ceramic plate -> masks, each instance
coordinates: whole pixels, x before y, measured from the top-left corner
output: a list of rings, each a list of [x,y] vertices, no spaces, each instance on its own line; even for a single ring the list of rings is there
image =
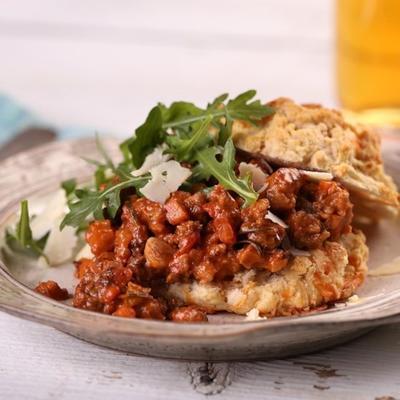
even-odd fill
[[[241,317],[226,314],[213,315],[209,324],[183,324],[135,319],[118,318],[73,308],[69,304],[50,300],[32,291],[38,280],[54,279],[70,289],[73,285],[73,263],[58,267],[44,268],[37,265],[29,266],[15,258],[0,263],[0,309],[14,315],[48,325],[87,341],[111,348],[144,355],[197,360],[238,360],[282,357],[314,351],[346,341],[380,325],[400,321],[400,273],[389,276],[369,277],[358,293],[360,302],[350,303],[321,312],[298,317],[288,317],[248,322]],[[58,142],[12,157],[0,164],[0,232],[4,235],[5,228],[16,216],[20,200],[26,197],[38,207],[46,207],[46,197],[59,188],[61,180],[78,176],[83,181],[91,176],[91,168],[79,157],[83,155],[92,158],[96,157],[94,140],[79,140],[68,142]],[[398,221],[387,221],[366,230],[371,251],[370,264],[371,270],[384,263],[392,260],[400,255],[400,225]],[[400,162],[400,145],[397,137],[390,137],[384,140],[384,153],[389,173],[400,178],[399,168]],[[110,140],[105,143],[117,155],[116,141]]]

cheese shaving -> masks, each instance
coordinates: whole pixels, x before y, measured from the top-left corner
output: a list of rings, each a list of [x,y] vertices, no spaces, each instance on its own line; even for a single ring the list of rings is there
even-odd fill
[[[148,172],[154,167],[163,163],[164,162],[168,161],[171,157],[171,155],[162,153],[165,151],[166,147],[165,145],[162,145],[157,147],[153,150],[153,152],[146,156],[146,157],[141,167],[130,174],[133,176],[140,176]]]
[[[251,175],[253,186],[256,191],[260,190],[265,184],[266,179],[268,175],[264,173],[264,171],[259,167],[253,164],[244,162],[241,162],[238,167],[239,171],[240,177],[245,177],[249,174]]]
[[[246,314],[245,321],[252,321],[261,320],[265,320],[268,318],[266,317],[261,317],[257,308],[253,308],[248,312]]]
[[[163,203],[167,200],[171,193],[177,190],[186,180],[191,174],[191,170],[180,165],[177,161],[169,160],[158,165],[150,169],[151,176],[151,180],[140,190],[143,195],[150,200],[161,203]]]
[[[258,190],[256,190],[257,193],[261,193],[265,191],[267,189],[268,185],[266,182],[265,184],[261,186]]]
[[[347,300],[346,302],[351,304],[354,303],[359,303],[361,300],[358,295],[354,294],[355,295],[350,296]]]
[[[94,256],[89,245],[88,244],[84,244],[86,245],[79,251],[75,257],[75,260],[79,260],[83,258],[92,259]]]
[[[296,257],[297,256],[303,256],[307,257],[312,255],[311,254],[309,251],[301,250],[290,246],[289,251],[292,255]]]
[[[37,266],[38,267],[42,269],[49,268],[50,266],[47,260],[44,256],[40,256],[37,260],[36,264]]]
[[[77,237],[74,228],[69,226],[65,227],[61,232],[59,228],[62,218],[60,217],[53,222],[53,225],[50,230],[50,233],[46,242],[43,252],[46,256],[51,266],[61,264],[70,260],[73,258],[73,254],[77,244]]]
[[[302,174],[306,176],[310,179],[316,181],[329,181],[333,179],[333,175],[331,173],[327,172],[311,171],[303,170],[299,170]]]
[[[64,190],[60,189],[46,202],[46,206],[32,219],[31,223],[31,227],[33,239],[38,240],[50,231],[53,227],[54,221],[59,219],[64,216],[67,210],[67,201],[66,196]]]
[[[267,219],[281,226],[286,229],[288,228],[288,225],[282,220],[270,211],[268,211],[265,217]]]

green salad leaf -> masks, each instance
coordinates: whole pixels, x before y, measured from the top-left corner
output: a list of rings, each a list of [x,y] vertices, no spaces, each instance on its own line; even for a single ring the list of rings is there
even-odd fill
[[[120,147],[126,162],[130,162],[135,168],[140,168],[146,156],[159,144],[163,141],[164,135],[162,128],[162,112],[160,106],[155,106],[150,112],[147,117],[145,123],[136,129],[134,137],[129,139],[122,143]]]
[[[166,142],[169,146],[169,152],[174,155],[174,158],[178,161],[189,161],[193,159],[194,154],[197,149],[206,147],[212,140],[211,136],[208,134],[209,126],[212,120],[212,116],[208,116],[207,118],[202,121],[198,128],[193,131],[193,133],[179,136],[171,135],[166,138]]]
[[[32,233],[30,225],[30,221],[28,204],[27,200],[25,200],[21,202],[20,218],[16,229],[16,237],[19,242],[24,246],[28,244],[32,239]]]
[[[216,158],[219,155],[217,147],[212,147],[206,148],[198,152],[196,156],[202,170],[217,179],[218,181],[225,189],[233,191],[242,197],[245,201],[244,206],[247,206],[257,200],[258,194],[254,190],[248,180],[236,177],[234,169],[235,163],[235,148],[232,139],[228,139],[225,145],[222,156],[222,160],[220,161]]]
[[[256,90],[249,90],[239,95],[235,98],[231,100],[227,103],[226,110],[226,117],[232,120],[237,119],[249,122],[255,124],[263,118],[267,116],[271,115],[275,112],[272,108],[262,104],[259,100],[255,100],[251,101],[256,95]]]
[[[74,193],[74,192],[77,187],[77,183],[76,179],[70,179],[63,181],[61,184],[62,189],[64,189],[65,193],[67,198]]]
[[[228,94],[223,94],[217,97],[203,109],[189,102],[180,101],[173,103],[168,107],[160,103],[151,110],[144,123],[135,130],[135,134],[120,145],[124,160],[116,167],[97,137],[97,148],[103,159],[103,162],[87,160],[96,166],[95,179],[95,189],[75,189],[75,197],[68,201],[70,210],[61,224],[61,229],[67,225],[76,227],[83,226],[90,216],[99,219],[104,218],[104,210],[107,209],[107,215],[112,218],[116,216],[121,205],[121,190],[133,187],[140,196],[140,190],[150,179],[149,174],[137,177],[131,175],[132,171],[141,167],[146,157],[160,144],[164,144],[166,153],[170,154],[173,159],[190,165],[192,169],[191,176],[184,186],[214,177],[227,189],[235,192],[245,200],[245,205],[249,205],[258,198],[249,180],[238,178],[235,174],[235,150],[231,137],[233,121],[239,119],[255,125],[265,117],[273,114],[274,110],[254,99],[256,91],[249,90],[232,99],[228,99]],[[69,183],[64,189],[68,194],[73,186]]]
[[[182,157],[180,146],[175,146],[178,137],[187,140],[202,127],[202,136],[208,136],[208,131],[204,128],[204,124],[207,120],[222,132],[218,144],[224,144],[230,135],[233,121],[239,119],[255,124],[263,118],[273,114],[274,110],[270,107],[261,104],[259,100],[253,100],[256,94],[256,90],[249,90],[228,101],[228,94],[222,94],[208,104],[206,108],[202,109],[189,102],[173,102],[169,108],[160,103],[151,110],[144,124],[137,128],[134,136],[122,143],[120,147],[126,163],[130,163],[136,168],[140,168],[146,156],[168,136],[168,131],[172,131],[176,138],[168,140],[172,145],[172,151],[177,148],[177,156]],[[203,142],[205,147],[208,142],[205,138]],[[199,134],[195,141],[201,140]]]
[[[97,219],[101,219],[104,204],[109,205],[109,210],[114,218],[120,205],[120,191],[125,188],[132,187],[139,189],[145,185],[150,178],[147,174],[146,176],[135,177],[131,176],[130,178],[115,184],[111,184],[104,191],[94,190],[77,190],[76,193],[78,199],[69,205],[70,211],[61,222],[60,229],[62,229],[67,226],[79,227],[90,215],[94,214]]]
[[[207,182],[211,178],[216,179],[225,189],[235,192],[244,199],[244,206],[248,206],[256,200],[259,195],[254,191],[250,179],[236,176],[235,169],[235,148],[231,137],[234,120],[241,120],[256,125],[264,118],[275,113],[272,108],[261,104],[259,100],[255,99],[256,91],[249,90],[232,99],[226,93],[217,97],[203,109],[192,103],[183,101],[174,102],[168,107],[160,103],[151,109],[144,123],[136,129],[134,135],[119,146],[124,160],[116,165],[107,152],[98,135],[96,135],[96,144],[101,160],[84,159],[95,167],[93,185],[81,187],[74,178],[64,181],[61,185],[65,192],[69,211],[60,224],[60,230],[67,226],[77,227],[76,233],[85,230],[90,219],[116,218],[121,207],[121,197],[132,192],[140,196],[140,190],[151,179],[150,172],[139,176],[133,176],[132,171],[141,167],[146,156],[162,143],[164,152],[191,169],[191,177],[181,186],[189,190],[194,182]],[[49,233],[38,240],[33,238],[27,201],[22,201],[20,216],[15,232],[6,231],[6,242],[9,249],[34,257],[44,256],[43,252]],[[124,189],[132,189],[128,193]],[[207,187],[205,191],[212,190]]]
[[[113,171],[115,170],[115,167],[113,162],[110,156],[109,156],[100,139],[100,137],[97,132],[95,135],[96,146],[97,150],[100,154],[104,161],[104,164],[101,164]]]
[[[33,240],[32,231],[30,225],[30,219],[28,201],[26,200],[21,202],[20,209],[20,217],[14,234],[9,231],[6,232],[6,244],[12,251],[36,258],[40,256],[44,256],[43,251],[47,241],[48,233],[38,240]]]
[[[163,128],[165,131],[167,124],[173,123],[180,120],[191,117],[201,115],[203,112],[203,110],[192,103],[183,101],[177,101],[179,102],[174,102],[168,107],[161,103],[158,104],[162,112]],[[179,128],[179,126],[175,126],[175,130]]]

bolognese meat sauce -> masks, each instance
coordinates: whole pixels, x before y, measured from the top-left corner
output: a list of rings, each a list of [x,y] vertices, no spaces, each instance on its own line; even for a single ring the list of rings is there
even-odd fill
[[[52,299],[60,301],[65,300],[69,298],[69,295],[67,289],[61,288],[55,281],[49,280],[50,281],[41,282],[36,286],[35,290],[36,292],[41,294]]]
[[[243,207],[241,199],[218,184],[209,190],[198,190],[193,193],[179,191],[173,192],[164,205],[142,197],[131,196],[122,207],[121,221],[117,227],[109,220],[92,222],[87,230],[86,239],[94,256],[93,260],[83,259],[76,264],[79,281],[74,294],[74,306],[90,310],[131,318],[170,319],[181,322],[200,322],[208,320],[205,311],[195,306],[180,307],[164,299],[163,288],[166,284],[195,281],[206,283],[231,280],[237,272],[249,269],[265,270],[271,273],[277,273],[287,266],[291,256],[284,244],[289,241],[296,247],[303,249],[320,249],[326,240],[337,240],[341,234],[351,230],[352,208],[347,191],[334,181],[311,182],[296,168],[280,168],[267,177],[265,186],[257,201],[248,207]],[[268,218],[269,212],[277,215],[279,220]]]

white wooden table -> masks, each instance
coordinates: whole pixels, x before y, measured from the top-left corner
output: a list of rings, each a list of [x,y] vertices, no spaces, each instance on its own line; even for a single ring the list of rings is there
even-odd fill
[[[255,0],[151,1],[61,0],[2,0],[0,8],[0,91],[10,94],[48,120],[58,123],[90,126],[100,131],[128,135],[154,102],[187,99],[204,103],[214,95],[227,91],[234,93],[254,87],[264,99],[285,95],[300,101],[318,101],[328,105],[335,105],[333,50],[333,2],[325,0]],[[78,399],[193,399],[211,395],[218,399],[400,399],[400,325],[381,328],[351,343],[316,354],[279,361],[210,364],[151,359],[116,352],[85,343],[49,328],[0,313],[0,399]]]

